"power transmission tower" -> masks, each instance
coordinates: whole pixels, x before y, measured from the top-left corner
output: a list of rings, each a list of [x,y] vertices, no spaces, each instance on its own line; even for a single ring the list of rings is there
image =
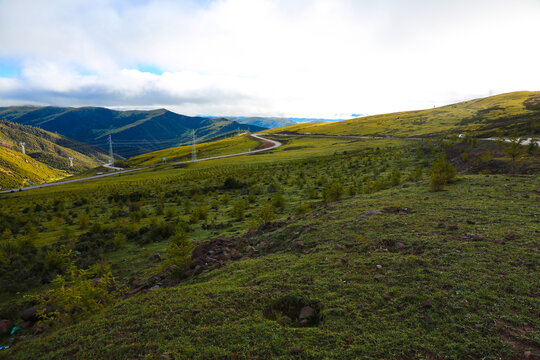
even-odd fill
[[[110,134],[108,138],[109,148],[109,155],[111,159],[110,164],[110,166],[114,166],[114,160],[113,145],[111,136]]]
[[[192,161],[196,161],[196,137],[195,130],[193,130],[192,135]]]
[[[25,147],[26,143],[24,142],[20,142],[20,144],[22,148],[22,153],[25,154]]]
[[[73,160],[74,158],[73,157],[69,157],[70,163],[70,167],[73,167]]]

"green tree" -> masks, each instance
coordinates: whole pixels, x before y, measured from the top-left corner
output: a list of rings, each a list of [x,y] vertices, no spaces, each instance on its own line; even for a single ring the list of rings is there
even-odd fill
[[[455,180],[456,174],[456,170],[446,159],[444,155],[440,155],[431,165],[430,170],[430,187],[431,191],[439,191],[443,190],[445,185]]]
[[[324,189],[323,192],[323,199],[326,203],[340,200],[342,197],[344,193],[344,189],[343,185],[339,182],[332,182],[334,183],[327,184]]]
[[[172,265],[173,267],[173,275],[177,276],[181,276],[191,263],[191,254],[194,248],[194,247],[190,240],[187,232],[182,230],[177,230],[176,234],[170,238],[170,242],[165,255],[166,257],[165,266]]]
[[[233,207],[231,211],[231,215],[238,221],[240,221],[244,220],[245,216],[246,202],[242,199],[238,199],[233,205]]]

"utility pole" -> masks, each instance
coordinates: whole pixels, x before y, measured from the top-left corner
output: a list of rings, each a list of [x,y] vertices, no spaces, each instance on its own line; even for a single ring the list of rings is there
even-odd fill
[[[69,157],[70,163],[70,167],[73,167],[73,160],[74,158],[73,157]]]
[[[20,144],[22,148],[22,153],[25,154],[25,147],[26,143],[24,142],[20,142]]]
[[[195,128],[192,133],[192,160],[193,162],[196,161],[196,139]]]
[[[114,160],[113,145],[111,136],[110,134],[108,138],[109,148],[109,155],[111,159],[110,166],[114,166]]]

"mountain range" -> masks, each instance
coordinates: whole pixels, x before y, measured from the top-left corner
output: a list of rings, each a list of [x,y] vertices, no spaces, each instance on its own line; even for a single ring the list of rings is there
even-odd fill
[[[117,111],[106,108],[94,107],[69,108],[63,107],[38,107],[24,106],[0,108],[0,120],[5,120],[25,125],[29,125],[60,134],[78,141],[106,148],[108,136],[111,135],[114,146],[114,152],[124,158],[188,143],[192,140],[192,133],[194,129],[198,142],[215,136],[238,130],[245,130],[255,132],[265,129],[259,126],[243,124],[223,118],[210,118],[185,116],[163,109],[144,111],[139,110],[129,111]]]

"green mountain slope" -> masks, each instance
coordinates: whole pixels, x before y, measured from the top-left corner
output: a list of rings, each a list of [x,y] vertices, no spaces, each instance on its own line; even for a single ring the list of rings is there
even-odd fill
[[[401,136],[405,137],[416,136],[436,136],[446,134],[456,134],[468,132],[484,137],[495,136],[499,130],[508,135],[515,131],[520,135],[531,136],[538,136],[540,132],[540,92],[528,92],[524,91],[510,93],[468,101],[432,109],[385,114],[353,119],[339,122],[334,122],[292,125],[284,128],[285,131],[314,134],[375,136],[380,135]]]
[[[6,147],[0,146],[0,190],[2,190],[30,185],[31,183],[38,184],[59,179],[65,176],[65,172],[53,168],[36,160],[29,156],[15,150]]]
[[[79,172],[107,162],[108,157],[103,150],[91,145],[85,144],[35,127],[22,125],[7,121],[0,121],[0,146],[9,148],[13,150],[21,151],[20,142],[25,142],[26,154],[30,157],[51,167],[71,173]],[[73,158],[73,166],[70,166],[69,156]]]
[[[7,120],[26,125],[36,126],[49,131],[56,132],[73,139],[95,145],[106,146],[108,135],[112,135],[116,153],[126,157],[166,148],[189,142],[192,130],[196,130],[199,141],[237,129],[252,131],[258,131],[264,129],[257,126],[240,124],[223,118],[215,118],[192,117],[177,114],[164,109],[148,111],[117,111],[104,108],[93,107],[73,108],[51,107],[12,107],[8,108],[0,108],[0,120]]]
[[[196,149],[198,158],[204,158],[216,156],[226,155],[243,152],[256,149],[260,142],[253,138],[247,135],[241,135],[215,141],[197,144]],[[185,145],[187,146],[176,147],[157,151],[140,155],[119,163],[119,166],[126,167],[133,167],[144,166],[161,163],[165,157],[167,162],[184,161],[190,160],[192,156],[192,145]]]

